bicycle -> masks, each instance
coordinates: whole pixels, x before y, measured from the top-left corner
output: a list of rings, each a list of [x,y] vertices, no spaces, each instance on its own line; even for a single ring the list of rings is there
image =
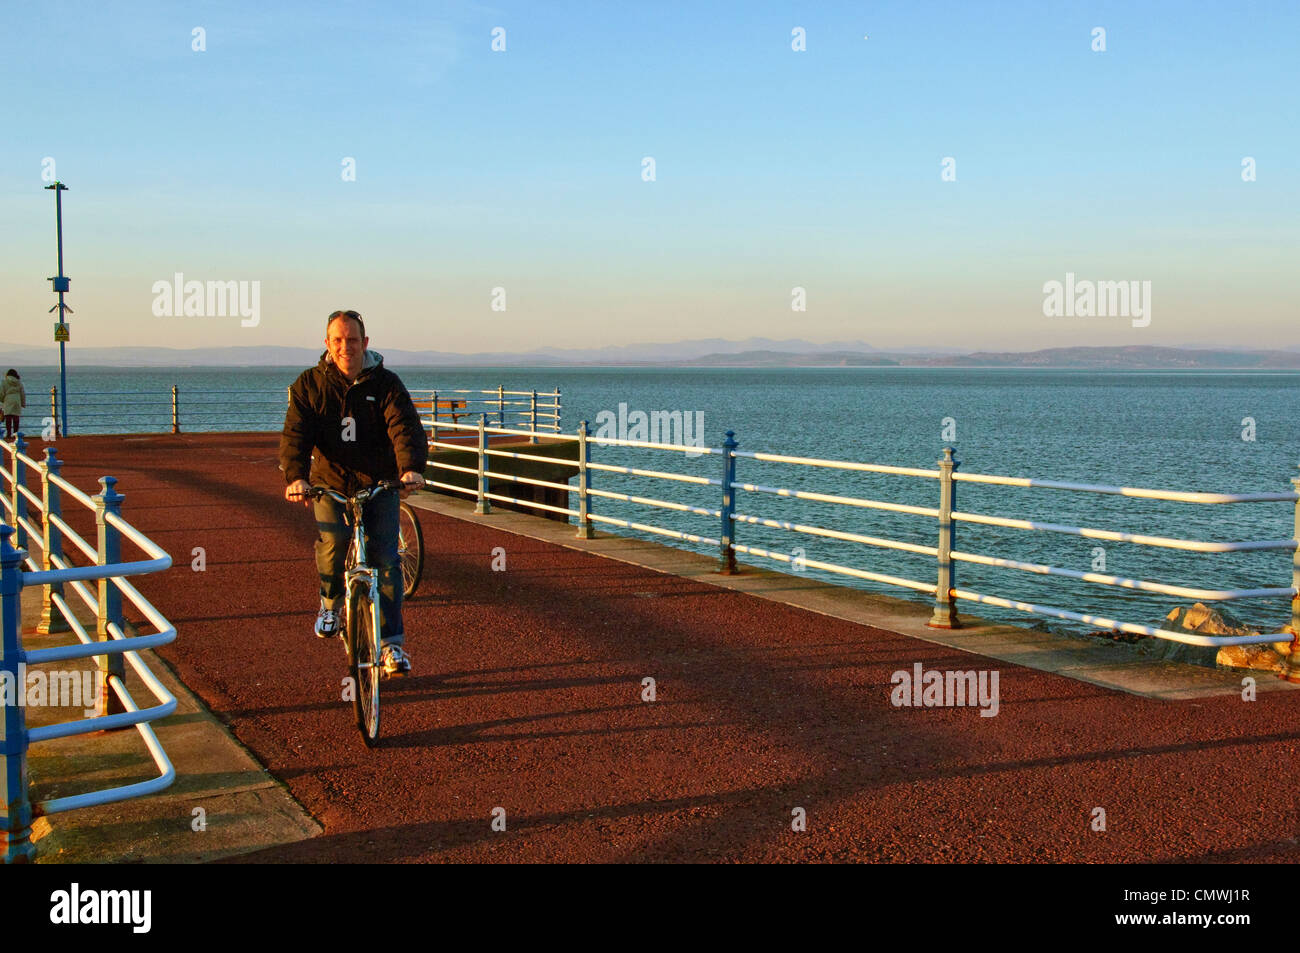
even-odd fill
[[[380,683],[382,671],[380,656],[380,625],[378,595],[378,573],[367,561],[363,513],[364,503],[386,491],[400,492],[402,484],[395,481],[383,481],[372,487],[364,489],[350,498],[324,486],[312,486],[306,495],[315,500],[327,494],[346,508],[346,517],[353,531],[345,573],[344,641],[353,688],[353,708],[357,726],[367,746],[372,748],[377,744],[380,722]]]

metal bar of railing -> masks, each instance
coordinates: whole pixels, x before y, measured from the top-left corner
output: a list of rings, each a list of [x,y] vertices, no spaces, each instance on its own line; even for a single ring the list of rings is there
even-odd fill
[[[521,396],[526,397],[531,395],[532,391],[518,391],[495,388],[489,389],[438,388],[436,392],[446,394],[469,394],[492,395],[493,399],[477,398],[483,402],[488,403],[495,403],[496,395],[501,394],[507,396]],[[537,391],[539,397],[554,397],[558,399],[562,394],[558,388],[553,392]],[[432,389],[413,389],[409,392],[413,395],[431,393]]]
[[[1040,564],[997,558],[976,554],[952,552],[951,557],[956,560],[994,567],[1014,569],[1035,574],[1059,576],[1102,585],[1206,601],[1223,601],[1284,596],[1289,598],[1296,594],[1295,587],[1283,587],[1240,589],[1209,589],[1185,587],[1094,572],[1085,572]]]
[[[466,467],[440,462],[430,462],[427,466],[458,472],[468,473],[477,476],[479,471],[476,467]]]
[[[478,495],[476,489],[441,482],[430,479],[426,479],[426,486],[474,496]]]
[[[697,543],[708,546],[719,546],[721,540],[650,525],[592,513],[588,517],[593,521],[608,524]]]
[[[737,451],[736,455],[763,461],[787,463],[812,466],[896,475],[936,478],[940,476],[940,471],[902,467],[815,458],[791,456],[759,452],[747,452]]]
[[[489,493],[484,496],[490,500],[495,500],[567,515],[576,515],[576,511],[563,507],[559,507],[531,500],[522,500],[501,494]]]
[[[720,479],[683,474],[678,474],[667,472],[593,463],[588,462],[587,466],[592,469],[621,474],[647,477],[704,485],[720,486],[722,482]]]
[[[939,509],[851,497],[751,484],[737,483],[734,488],[753,492],[757,492],[792,498],[841,504],[851,506],[904,513],[935,518],[939,516]]]
[[[551,481],[500,472],[493,474],[494,479],[507,481],[553,489],[567,492],[569,488],[568,484],[561,484]]]
[[[595,496],[679,511],[718,518],[722,517],[722,510],[692,506],[688,504],[620,493],[605,490],[589,489],[588,493]]]
[[[1091,528],[989,516],[981,514],[953,512],[952,520],[1011,528],[1052,532],[1104,540],[1206,553],[1216,553],[1273,550],[1294,550],[1297,546],[1297,540],[1276,540],[1233,542],[1219,542],[1192,540],[1127,533]]]
[[[895,576],[867,571],[800,557],[800,563],[807,567],[915,590],[929,594],[934,593],[936,587],[930,584]],[[761,556],[776,560],[790,562],[795,558],[787,554],[769,551],[758,547],[740,544],[734,544],[736,552]]]
[[[1247,502],[1300,501],[1300,495],[1294,492],[1237,494],[1168,491],[1108,485],[1043,480],[968,473],[954,475],[956,480],[996,485],[1056,489],[1125,496],[1135,498],[1204,504],[1221,504]]]
[[[12,495],[11,504],[8,509],[12,516],[15,527],[15,549],[26,549],[27,539],[27,531],[22,524],[20,504],[22,498],[21,489],[25,486],[26,456],[24,452],[26,446],[23,433],[19,432],[15,437],[10,484]]]
[[[856,542],[880,548],[893,549],[936,558],[939,550],[933,547],[842,531],[807,525],[743,514],[735,514],[732,518],[736,521],[783,529],[789,531],[852,542]]]
[[[958,464],[948,449],[935,471],[775,454],[740,452],[731,447],[710,448],[591,437],[585,426],[579,429],[579,532],[597,522],[724,548],[733,558],[737,552],[791,563],[791,556],[735,542],[730,531],[739,522],[935,557],[940,565],[935,585],[800,557],[801,566],[914,589],[935,596],[935,623],[957,625],[955,600],[964,599],[1178,641],[1219,645],[1267,642],[1290,636],[1290,632],[1268,635],[1215,638],[1180,633],[976,593],[955,586],[953,568],[958,561],[1064,577],[1112,587],[1204,600],[1291,597],[1294,630],[1300,632],[1300,510],[1297,504],[1297,539],[1226,542],[1187,540],[961,512],[955,509],[955,484],[962,481],[1018,487],[1032,487],[1100,493],[1173,502],[1220,504],[1238,502],[1300,502],[1300,477],[1293,481],[1298,492],[1232,494],[1170,491],[957,473]],[[954,550],[954,530],[957,522],[1062,533],[1135,544],[1210,553],[1281,550],[1294,552],[1292,587],[1216,588],[1187,586],[1072,570]],[[724,474],[724,480],[593,462],[588,454],[590,444],[723,455],[733,465],[738,456],[765,461],[934,479],[940,480],[940,507],[933,508],[740,482]],[[716,510],[609,490],[593,491],[587,483],[592,470],[670,481],[722,486],[726,489],[772,494],[794,499],[883,510],[937,519],[940,525],[940,545],[934,547],[727,511],[726,507]],[[723,521],[723,537],[718,540],[588,511],[593,496],[718,518]],[[487,455],[529,457],[486,449],[483,435],[496,432],[529,437],[538,432],[487,426],[482,417],[477,428],[453,423],[448,429],[479,432],[479,456],[485,463]],[[488,499],[531,505],[531,501],[496,493],[478,495]],[[1300,681],[1300,664],[1293,664],[1288,676]],[[475,492],[448,486],[457,492]]]
[[[565,466],[573,466],[577,465],[562,458],[549,457],[535,454],[529,454],[488,448],[485,452],[491,456],[497,456],[520,460],[536,462]]]
[[[121,497],[111,476],[100,480],[101,492],[92,499],[59,477],[61,462],[49,447],[41,464],[42,494],[14,493],[15,500],[26,498],[42,513],[39,528],[18,514],[42,550],[41,562],[31,571],[19,571],[24,553],[9,542],[18,532],[8,525],[0,527],[0,594],[3,612],[3,655],[0,666],[11,677],[16,677],[18,664],[36,665],[98,656],[102,674],[97,716],[27,729],[21,705],[4,705],[5,731],[5,862],[31,860],[30,823],[33,816],[126,799],[162,789],[172,783],[176,773],[148,723],[175,711],[176,700],[141,660],[137,650],[166,644],[175,638],[175,628],[122,576],[168,568],[172,562],[164,550],[120,516]],[[130,726],[136,726],[160,774],[149,781],[31,803],[27,792],[26,751],[30,743]],[[18,595],[24,585],[44,585],[41,631],[73,630],[79,644],[24,651],[18,635]],[[61,516],[64,493],[95,510],[100,545],[92,550]],[[158,630],[151,635],[126,636],[122,609],[124,595]],[[98,617],[93,638],[70,608],[61,588],[68,582]],[[141,710],[126,688],[124,663],[130,664],[159,703]],[[65,538],[96,560],[95,566],[73,567],[62,553]],[[120,543],[125,537],[151,558],[131,563],[121,562]],[[14,456],[15,473],[33,464],[20,441],[2,446]],[[83,580],[97,580],[99,591],[93,594]]]
[[[58,476],[61,466],[54,447],[46,447],[45,459],[40,465],[42,488],[41,510],[43,514],[42,557],[41,568],[48,571],[57,568],[63,560],[63,532],[54,520],[61,520],[61,492],[54,480]],[[49,634],[68,630],[68,624],[65,616],[57,610],[53,600],[55,596],[62,597],[62,582],[45,583],[42,588],[42,616],[37,628],[38,633]]]

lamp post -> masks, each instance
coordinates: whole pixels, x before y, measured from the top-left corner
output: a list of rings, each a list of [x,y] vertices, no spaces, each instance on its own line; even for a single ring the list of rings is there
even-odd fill
[[[56,217],[58,260],[58,275],[47,280],[53,281],[53,290],[59,295],[59,301],[50,311],[59,310],[58,322],[55,327],[55,340],[59,343],[60,361],[60,400],[61,434],[67,436],[67,417],[66,344],[70,337],[65,315],[74,312],[65,302],[64,295],[69,291],[70,279],[64,275],[63,264],[61,199],[61,192],[67,190],[67,186],[57,181],[44,188],[56,191]]]

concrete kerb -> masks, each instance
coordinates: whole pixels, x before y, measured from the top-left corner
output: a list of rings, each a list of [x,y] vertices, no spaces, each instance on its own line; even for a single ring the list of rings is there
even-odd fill
[[[178,701],[176,712],[152,725],[178,776],[172,786],[155,795],[37,818],[32,827],[37,863],[200,863],[300,841],[323,832],[321,826],[184,685],[156,654],[146,650],[140,656]],[[30,749],[28,763],[33,800],[101,789],[156,777],[156,770],[136,729],[41,741]],[[24,644],[45,647],[76,642],[74,634],[36,635],[33,626],[40,616],[40,588],[23,590]],[[29,727],[81,718],[81,711],[47,706],[26,708]],[[129,666],[127,684],[135,701],[146,707],[152,697]],[[64,670],[95,671],[94,659],[59,664]]]
[[[736,576],[717,572],[717,559],[646,540],[598,533],[592,539],[577,538],[575,525],[499,508],[487,515],[475,515],[472,501],[420,492],[407,499],[411,505],[450,517],[727,589],[1009,663],[1048,672],[1114,690],[1158,699],[1177,700],[1242,693],[1242,677],[1252,675],[1260,692],[1300,688],[1267,671],[1219,670],[1143,657],[1127,644],[1059,635],[1021,626],[996,624],[963,613],[963,629],[934,629],[926,625],[933,613],[930,605],[853,589],[802,576],[777,572],[745,564]],[[426,568],[437,555],[426,553]]]

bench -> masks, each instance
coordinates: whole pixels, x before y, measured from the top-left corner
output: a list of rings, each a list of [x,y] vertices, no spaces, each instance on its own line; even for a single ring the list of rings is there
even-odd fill
[[[458,423],[460,418],[464,413],[467,407],[467,401],[459,399],[446,399],[438,398],[437,403],[437,415],[439,419],[449,415],[453,423]],[[413,400],[414,405],[421,414],[434,414],[433,398]]]

